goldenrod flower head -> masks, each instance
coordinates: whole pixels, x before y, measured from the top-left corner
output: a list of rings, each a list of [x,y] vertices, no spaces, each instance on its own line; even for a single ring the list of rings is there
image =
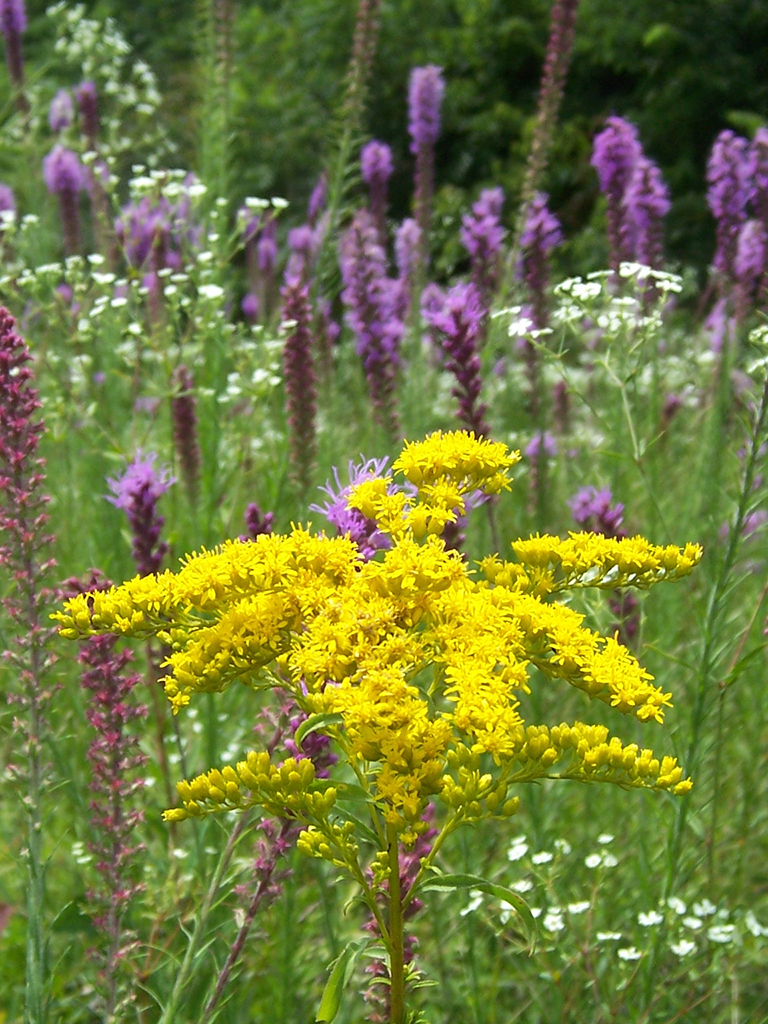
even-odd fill
[[[574,778],[685,793],[691,785],[676,762],[610,736],[602,726],[525,724],[531,665],[550,681],[562,680],[622,713],[661,722],[672,698],[616,639],[596,633],[556,595],[569,588],[647,586],[684,577],[702,557],[698,545],[657,547],[641,537],[616,540],[592,534],[572,534],[566,539],[538,536],[513,542],[514,562],[491,554],[480,563],[481,576],[444,544],[441,530],[463,512],[470,492],[497,493],[509,486],[508,471],[520,456],[470,433],[438,433],[406,446],[395,466],[417,491],[396,490],[389,475],[370,477],[353,489],[349,502],[391,535],[392,547],[366,562],[349,537],[330,538],[296,525],[285,535],[264,535],[251,542],[232,541],[187,557],[180,570],[132,580],[113,590],[75,597],[56,615],[63,635],[73,638],[108,632],[143,638],[157,635],[167,647],[165,690],[176,713],[201,692],[218,692],[239,680],[250,687],[288,686],[306,714],[322,716],[323,728],[368,793],[371,813],[410,842],[418,835],[427,802],[438,795],[458,822],[513,815],[518,804],[508,787],[543,777]],[[255,806],[305,825],[299,845],[310,854],[345,864],[355,848],[354,826],[330,819],[338,792],[303,760],[273,764],[266,753],[250,752],[244,760],[178,784],[182,807],[166,812],[169,821]]]

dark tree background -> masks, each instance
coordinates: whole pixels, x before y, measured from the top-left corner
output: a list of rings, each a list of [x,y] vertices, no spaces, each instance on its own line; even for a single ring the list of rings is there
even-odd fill
[[[646,150],[660,165],[672,191],[674,206],[667,225],[667,252],[678,262],[705,267],[712,253],[713,231],[705,201],[705,165],[708,151],[717,133],[727,126],[749,135],[768,118],[768,4],[763,0],[581,0],[575,51],[546,184],[571,242],[565,258],[586,270],[606,261],[596,180],[589,163],[592,137],[610,112],[624,116],[637,123]],[[410,184],[406,100],[408,75],[412,66],[431,62],[443,66],[448,85],[444,110],[444,129],[438,152],[438,210],[449,224],[484,185],[502,184],[513,205],[519,186],[534,112],[550,12],[549,0],[383,0],[381,33],[371,86],[366,131],[393,146],[398,170],[392,185],[393,214],[403,216],[409,208]],[[283,194],[302,207],[326,157],[350,49],[356,0],[228,0],[233,12],[231,179],[240,194]],[[113,15],[135,48],[159,74],[172,132],[181,148],[180,159],[194,166],[199,125],[201,1],[100,0],[85,5],[92,14]],[[29,3],[31,56],[46,57],[45,5]]]

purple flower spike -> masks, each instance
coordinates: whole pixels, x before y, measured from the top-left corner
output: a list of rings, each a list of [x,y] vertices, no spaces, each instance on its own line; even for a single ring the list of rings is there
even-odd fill
[[[342,237],[340,247],[340,264],[344,287],[342,298],[347,310],[347,320],[357,339],[357,350],[362,359],[376,418],[392,439],[398,434],[398,422],[395,409],[395,376],[399,361],[399,347],[404,328],[398,312],[401,305],[398,283],[386,276],[384,251],[378,241],[377,232],[369,211],[359,210],[353,219],[351,227]]]
[[[87,172],[74,152],[60,145],[56,145],[43,161],[43,173],[46,186],[50,192],[58,197],[65,250],[69,256],[77,253],[80,247],[79,193],[87,187],[88,179]]]
[[[7,212],[15,213],[17,208],[15,196],[11,187],[5,184],[0,183],[0,214]]]
[[[65,192],[76,194],[85,189],[87,184],[87,174],[77,155],[73,151],[57,144],[50,153],[43,159],[43,173],[46,186],[51,193],[58,194]]]
[[[766,268],[768,267],[768,234],[762,220],[752,219],[745,222],[739,230],[734,261],[734,270],[737,286],[736,314],[739,320],[744,320],[750,311],[753,303],[758,297],[765,281]]]
[[[625,193],[623,202],[626,211],[628,240],[631,246],[631,255],[635,261],[660,270],[663,256],[662,233],[662,221],[671,207],[668,190],[657,165],[644,156],[639,156]]]
[[[431,206],[434,183],[434,149],[440,130],[440,112],[445,89],[441,68],[434,65],[414,68],[411,74],[409,88],[409,131],[411,139],[410,149],[416,160],[415,183],[415,215],[422,232],[422,259],[426,258],[431,222]]]
[[[371,141],[364,146],[361,152],[361,172],[363,179],[369,188],[369,209],[376,223],[380,238],[383,244],[386,234],[387,184],[393,172],[392,152],[389,146],[384,143],[376,141]]]
[[[380,477],[385,474],[388,466],[388,457],[378,459],[370,459],[357,464],[350,460],[348,464],[348,484],[341,484],[338,468],[333,467],[334,482],[328,481],[320,490],[327,494],[330,500],[324,505],[314,504],[309,505],[310,510],[321,513],[337,530],[339,535],[349,535],[350,539],[357,545],[364,560],[370,560],[378,550],[390,547],[391,541],[387,535],[378,530],[375,520],[365,517],[359,510],[348,508],[347,502],[353,487],[368,479]]]
[[[21,98],[24,79],[24,67],[21,43],[21,38],[27,27],[27,21],[24,0],[0,0],[0,28],[5,36],[6,58],[10,79]],[[19,106],[23,111],[27,109],[27,101],[22,97],[19,102]]]
[[[440,132],[440,111],[444,95],[445,85],[442,76],[442,68],[432,65],[414,68],[411,74],[409,88],[409,131],[411,138],[410,152],[416,156],[424,147],[434,147]]]
[[[307,218],[310,226],[315,227],[318,220],[326,207],[327,201],[327,176],[323,171],[314,187],[309,200]]]
[[[747,207],[754,193],[755,158],[746,139],[738,136],[731,130],[724,130],[718,136],[713,146],[707,165],[708,203],[717,223],[717,247],[713,263],[715,268],[732,280],[736,277],[734,264],[739,229],[747,218]]]
[[[95,83],[87,79],[75,88],[75,95],[79,108],[83,132],[90,150],[95,150],[99,131],[98,95]]]
[[[472,212],[463,216],[462,221],[461,240],[470,257],[473,281],[480,291],[487,305],[498,284],[501,246],[506,233],[500,221],[501,212],[504,201],[504,194],[502,188],[484,189],[472,207]]]
[[[486,312],[480,293],[474,284],[459,284],[448,290],[442,310],[426,314],[427,322],[443,335],[442,344],[446,361],[446,369],[455,376],[457,384],[451,392],[459,401],[459,420],[480,437],[487,437],[491,431],[484,417],[488,407],[479,401],[482,384],[478,351],[478,341],[482,335]]]
[[[274,512],[263,513],[260,507],[256,502],[252,502],[247,507],[244,518],[248,535],[239,538],[244,541],[249,539],[253,540],[260,535],[268,535],[272,533],[272,527],[274,520]]]
[[[606,119],[606,128],[594,138],[591,163],[597,172],[600,188],[607,200],[608,231],[611,254],[611,266],[617,271],[621,261],[631,259],[631,254],[623,213],[623,199],[637,162],[643,154],[636,127],[621,117],[612,116]]]
[[[287,276],[286,282],[281,290],[282,306],[281,318],[283,323],[291,325],[286,338],[283,357],[287,414],[290,431],[290,453],[292,472],[303,493],[308,489],[316,450],[316,427],[315,422],[317,401],[316,378],[313,355],[312,308],[309,299],[309,284],[298,276]]]
[[[190,501],[194,504],[197,499],[202,460],[198,432],[198,422],[194,389],[194,380],[189,370],[181,364],[175,370],[172,379],[174,392],[171,402],[171,414],[174,444],[182,476]]]
[[[166,467],[158,472],[155,468],[156,454],[150,453],[145,456],[138,450],[136,455],[121,477],[106,480],[113,495],[106,498],[109,502],[126,513],[133,536],[132,553],[140,575],[149,575],[158,571],[168,548],[167,542],[159,542],[160,532],[165,521],[157,512],[156,507],[159,499],[175,481]]]
[[[613,499],[610,489],[599,490],[591,485],[580,490],[569,502],[574,520],[583,530],[618,539],[627,536],[622,527],[623,521],[624,505],[620,503],[612,504]]]
[[[50,105],[48,117],[49,124],[51,131],[57,133],[70,125],[74,115],[74,108],[71,93],[66,89],[60,89],[53,98]]]
[[[520,238],[522,272],[530,291],[535,323],[537,329],[544,329],[548,324],[548,315],[545,292],[549,276],[547,259],[551,251],[562,242],[563,237],[559,222],[547,207],[548,196],[539,192],[534,197],[528,208],[526,220]]]

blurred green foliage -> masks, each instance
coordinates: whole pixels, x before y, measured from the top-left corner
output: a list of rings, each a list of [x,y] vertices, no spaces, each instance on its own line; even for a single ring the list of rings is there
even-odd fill
[[[706,155],[717,133],[727,126],[748,134],[768,118],[768,4],[760,0],[637,0],[582,0],[578,17],[576,48],[546,184],[571,240],[570,260],[582,270],[605,262],[596,179],[589,165],[592,136],[609,113],[624,115],[638,125],[647,153],[660,164],[675,201],[668,225],[668,251],[675,260],[704,267],[712,254],[713,232],[704,197]],[[536,102],[551,6],[548,0],[383,0],[380,39],[372,77],[367,129],[393,146],[398,170],[392,184],[393,214],[403,216],[409,208],[411,171],[407,131],[407,81],[411,67],[430,62],[443,66],[448,84],[438,156],[438,187],[450,186],[473,198],[481,185],[501,184],[512,200],[517,194]],[[281,193],[302,207],[324,163],[350,51],[356,0],[218,0],[219,9],[230,3],[233,15],[232,131],[231,176],[239,195]],[[193,165],[198,131],[202,78],[196,58],[202,0],[174,2],[101,0],[84,5],[94,14],[114,16],[134,46],[159,74],[182,160]],[[34,36],[43,33],[44,3],[30,3]]]

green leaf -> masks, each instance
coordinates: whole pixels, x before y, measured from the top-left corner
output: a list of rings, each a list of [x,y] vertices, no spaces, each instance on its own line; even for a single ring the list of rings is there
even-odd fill
[[[90,916],[84,912],[80,904],[75,900],[65,905],[55,918],[52,924],[53,932],[70,933],[84,932],[94,937],[97,933]]]
[[[478,876],[467,874],[436,874],[435,876],[426,878],[419,887],[419,891],[447,891],[459,889],[475,889],[490,895],[511,905],[524,922],[527,928],[531,954],[534,950],[537,931],[537,926],[529,907],[523,898],[513,890],[501,884],[491,882]]]
[[[342,714],[336,713],[324,713],[309,716],[300,726],[297,730],[294,738],[297,746],[301,747],[301,742],[305,736],[315,731],[320,730],[332,725],[342,724],[343,720]]]
[[[316,1024],[330,1024],[335,1018],[340,1007],[342,994],[350,979],[356,962],[369,940],[364,939],[348,943],[335,962],[330,976],[325,988],[316,1017]]]

